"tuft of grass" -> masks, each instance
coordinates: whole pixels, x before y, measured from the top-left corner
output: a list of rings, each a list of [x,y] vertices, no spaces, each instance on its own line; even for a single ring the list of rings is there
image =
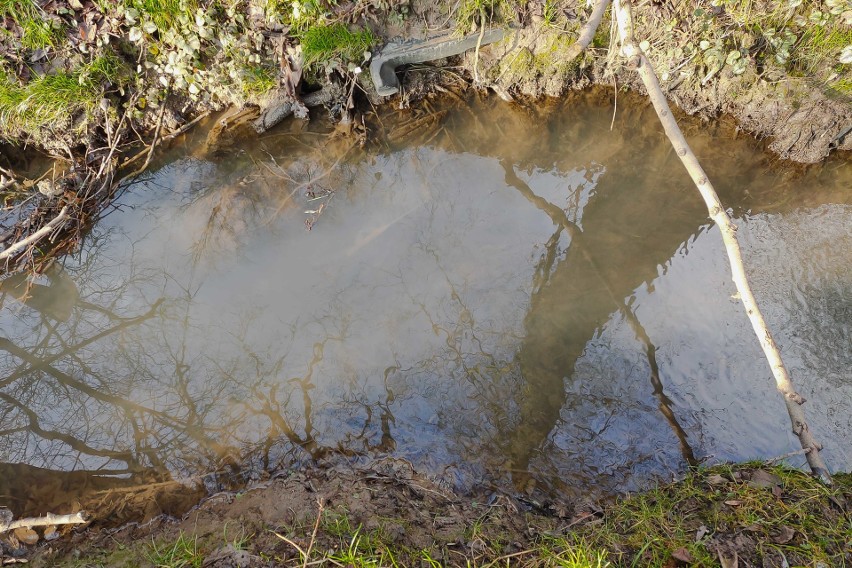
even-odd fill
[[[454,16],[456,25],[455,26],[458,33],[467,34],[481,25],[496,26],[504,25],[513,20],[522,0],[462,0],[459,4]],[[550,11],[555,13],[555,9]]]
[[[182,14],[192,18],[198,8],[198,4],[197,0],[126,0],[126,6],[136,9],[143,18],[146,14],[155,25],[161,30],[166,30],[174,27]]]
[[[363,53],[375,44],[377,40],[376,36],[368,29],[352,32],[345,24],[338,23],[328,26],[317,26],[307,29],[300,37],[305,63],[311,65],[336,59],[341,59],[346,62],[359,62],[363,60]]]
[[[157,568],[201,568],[205,556],[199,551],[197,537],[189,538],[182,532],[177,539],[173,543],[165,544],[152,543],[151,547],[148,553],[148,560]]]
[[[101,55],[72,73],[62,72],[37,76],[27,83],[21,85],[0,68],[0,119],[7,131],[24,133],[37,137],[44,128],[48,130],[66,125],[80,112],[90,113],[95,109],[102,95],[102,84],[118,82],[125,67],[119,58],[113,54]]]
[[[41,8],[32,0],[0,0],[0,18],[10,18],[21,28],[21,45],[26,49],[33,50],[56,46],[59,35],[59,30],[55,29],[51,21],[45,18]]]
[[[302,32],[314,26],[321,25],[326,16],[322,2],[318,0],[303,0],[296,2],[289,0],[265,0],[265,11],[268,20],[283,23],[292,27],[293,31],[297,33]]]
[[[260,65],[250,65],[243,70],[242,77],[242,91],[245,97],[249,97],[262,95],[273,89],[277,83],[277,71],[269,67]]]

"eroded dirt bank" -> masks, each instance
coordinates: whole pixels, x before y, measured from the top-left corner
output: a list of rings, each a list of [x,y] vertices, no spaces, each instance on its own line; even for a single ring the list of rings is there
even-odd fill
[[[833,488],[827,488],[800,472],[762,464],[721,466],[690,472],[681,481],[607,504],[544,502],[522,495],[508,495],[483,489],[473,495],[458,495],[412,470],[406,462],[386,460],[364,470],[341,466],[284,473],[239,491],[216,493],[182,516],[156,516],[146,521],[113,527],[108,518],[95,518],[92,528],[72,530],[59,540],[28,549],[4,539],[4,553],[8,559],[28,557],[33,566],[279,566],[283,565],[392,566],[466,565],[671,566],[730,566],[845,565],[852,561],[848,527],[852,517],[852,478],[840,473]]]

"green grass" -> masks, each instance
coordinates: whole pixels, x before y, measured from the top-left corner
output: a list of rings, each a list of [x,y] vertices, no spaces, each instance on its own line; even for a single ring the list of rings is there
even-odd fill
[[[519,0],[462,0],[459,4],[454,15],[457,32],[463,34],[470,33],[474,28],[478,29],[480,24],[484,23],[486,27],[505,25],[512,21],[517,10]],[[556,12],[552,2],[550,6],[551,12]]]
[[[37,137],[42,130],[67,124],[72,116],[80,112],[91,112],[97,105],[102,95],[102,83],[113,83],[118,81],[124,69],[123,63],[115,56],[110,54],[101,56],[72,73],[61,72],[53,74],[36,76],[23,86],[13,79],[4,71],[0,69],[0,118],[6,131],[21,132]]]
[[[266,0],[265,7],[267,19],[291,26],[293,31],[298,34],[312,27],[322,24],[326,15],[322,3],[318,0],[303,0],[296,4],[291,0]]]
[[[161,30],[165,30],[174,27],[181,15],[184,14],[191,18],[194,17],[195,13],[198,8],[198,4],[197,0],[126,0],[126,6],[132,7],[138,11],[141,17],[147,16]]]
[[[317,26],[307,29],[300,38],[306,65],[311,65],[335,59],[340,59],[346,62],[360,63],[364,58],[364,52],[369,50],[377,41],[376,36],[368,29],[352,32],[345,25],[339,23],[328,26]]]
[[[770,564],[778,559],[777,550],[782,550],[791,565],[823,563],[827,566],[843,566],[846,547],[852,537],[852,523],[842,515],[826,515],[826,509],[849,486],[827,487],[802,472],[781,467],[765,467],[757,463],[732,467],[722,466],[690,472],[683,481],[627,497],[608,508],[602,524],[584,527],[574,538],[585,547],[622,552],[610,559],[618,566],[669,566],[673,552],[683,548],[693,559],[691,566],[718,566],[717,555],[705,538],[695,538],[703,530],[705,536],[732,538],[743,533],[756,542],[756,554],[773,555]],[[777,488],[757,487],[740,475],[762,469],[780,482]],[[777,536],[786,531],[796,536],[785,541]]]
[[[45,18],[39,7],[35,4],[34,0],[0,0],[0,18],[11,18],[21,29],[21,46],[31,50],[57,46],[60,30],[54,28],[51,22]]]
[[[169,543],[152,543],[148,555],[148,560],[157,568],[199,568],[203,565],[204,555],[199,551],[197,538],[190,538],[181,532],[176,541]]]
[[[244,95],[248,97],[262,95],[272,90],[277,85],[277,71],[269,66],[252,65],[246,67],[243,72],[242,79],[242,90]]]

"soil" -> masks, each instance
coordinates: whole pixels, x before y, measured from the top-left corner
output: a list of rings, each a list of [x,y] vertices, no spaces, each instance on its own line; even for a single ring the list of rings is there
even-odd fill
[[[833,151],[852,151],[852,102],[843,98],[833,98],[815,88],[802,78],[757,76],[754,72],[739,75],[723,70],[717,79],[702,86],[697,79],[683,81],[677,78],[661,79],[661,86],[672,104],[689,115],[696,115],[707,120],[726,115],[733,117],[743,130],[761,140],[768,139],[768,149],[783,159],[806,164],[820,162]],[[569,90],[588,88],[591,84],[629,89],[644,94],[645,90],[637,73],[623,66],[613,68],[606,54],[591,50],[573,67],[560,63],[560,55],[570,44],[556,47],[558,35],[541,25],[531,24],[528,28],[517,31],[511,40],[483,50],[478,59],[478,74],[486,78],[480,85],[493,90],[505,98],[520,95],[529,97],[562,96]],[[533,54],[550,50],[547,61],[538,61],[538,66],[517,68],[525,53]],[[475,56],[468,54],[463,58],[463,67],[472,76]]]
[[[11,545],[12,536],[2,541],[7,560],[27,558],[32,566],[196,566],[213,567],[305,565],[304,551],[312,562],[339,566],[346,553],[357,552],[351,559],[407,566],[430,565],[482,565],[492,562],[551,566],[559,555],[579,546],[605,550],[613,565],[703,566],[724,565],[765,566],[799,565],[826,558],[829,565],[847,565],[852,559],[848,530],[852,517],[852,475],[837,475],[834,488],[827,488],[797,471],[757,464],[722,466],[692,472],[679,482],[601,506],[594,504],[540,503],[524,496],[485,491],[462,496],[414,471],[406,461],[385,459],[363,468],[341,465],[284,472],[240,490],[215,493],[181,516],[159,514],[115,527],[108,510],[94,512],[96,517],[88,528],[65,529],[65,537],[35,546]],[[163,551],[176,551],[181,543],[192,543],[182,565],[174,555],[163,561]]]

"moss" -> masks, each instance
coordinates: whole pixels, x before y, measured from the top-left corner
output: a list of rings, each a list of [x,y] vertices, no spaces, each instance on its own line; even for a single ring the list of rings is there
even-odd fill
[[[363,53],[371,48],[377,41],[376,36],[368,29],[353,32],[345,25],[339,23],[328,26],[317,26],[307,29],[301,36],[301,43],[306,66],[335,59],[340,59],[346,62],[361,62],[364,58]]]

